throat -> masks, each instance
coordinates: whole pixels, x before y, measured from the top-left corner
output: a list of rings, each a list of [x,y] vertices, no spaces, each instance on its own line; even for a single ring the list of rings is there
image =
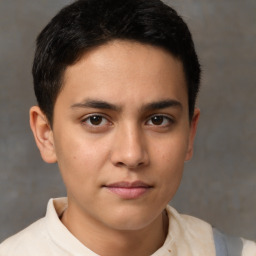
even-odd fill
[[[105,256],[119,255],[126,256],[147,256],[152,254],[162,247],[166,239],[168,232],[168,226],[169,224],[168,215],[165,209],[152,223],[146,227],[142,229],[136,230],[125,230],[101,229],[96,225],[92,226],[87,223],[79,222],[74,221],[74,218],[69,215],[68,209],[61,214],[60,219],[62,222],[75,237],[88,248],[97,254]]]

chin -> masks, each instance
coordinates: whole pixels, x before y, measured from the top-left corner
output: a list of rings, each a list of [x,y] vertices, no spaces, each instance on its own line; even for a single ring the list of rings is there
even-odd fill
[[[116,212],[112,212],[111,217],[110,215],[108,221],[108,225],[112,227],[113,229],[121,231],[131,231],[140,230],[145,228],[153,222],[160,215],[162,211],[158,212],[155,212],[151,209],[144,210],[138,209],[134,209],[134,207],[131,209],[127,209],[120,210]]]

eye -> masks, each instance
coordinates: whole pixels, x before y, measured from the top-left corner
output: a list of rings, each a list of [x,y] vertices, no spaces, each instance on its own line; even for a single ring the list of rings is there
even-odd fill
[[[173,123],[173,121],[170,117],[163,115],[155,115],[151,117],[150,118],[146,123],[147,125],[154,126],[160,126],[164,127],[168,126]]]
[[[82,123],[89,126],[95,127],[99,127],[104,126],[109,124],[109,122],[104,116],[100,115],[93,114],[93,115],[88,116],[82,120]]]

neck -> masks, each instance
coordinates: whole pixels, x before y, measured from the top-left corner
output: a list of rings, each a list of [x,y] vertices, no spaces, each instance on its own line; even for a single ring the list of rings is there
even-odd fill
[[[61,220],[73,235],[89,249],[100,255],[106,256],[119,255],[126,256],[130,255],[137,256],[147,256],[152,254],[156,251],[163,245],[167,235],[168,229],[168,217],[166,211],[159,215],[154,221],[144,228],[137,230],[120,230],[112,229],[96,222],[92,219],[84,218],[84,216],[78,216],[78,214],[74,215],[72,211],[68,207],[62,216]]]

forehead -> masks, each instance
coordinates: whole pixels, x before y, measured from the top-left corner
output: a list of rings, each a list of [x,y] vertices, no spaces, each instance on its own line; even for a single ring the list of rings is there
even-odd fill
[[[109,43],[105,44],[85,53],[80,60],[71,66],[67,67],[64,76],[63,89],[59,96],[66,94],[76,102],[82,101],[85,98],[98,98],[116,103],[121,104],[127,100],[131,100],[134,102],[139,102],[148,103],[145,101],[155,101],[167,97],[173,97],[180,101],[187,102],[187,93],[185,77],[181,61],[174,57],[162,48],[136,42],[116,40]]]

